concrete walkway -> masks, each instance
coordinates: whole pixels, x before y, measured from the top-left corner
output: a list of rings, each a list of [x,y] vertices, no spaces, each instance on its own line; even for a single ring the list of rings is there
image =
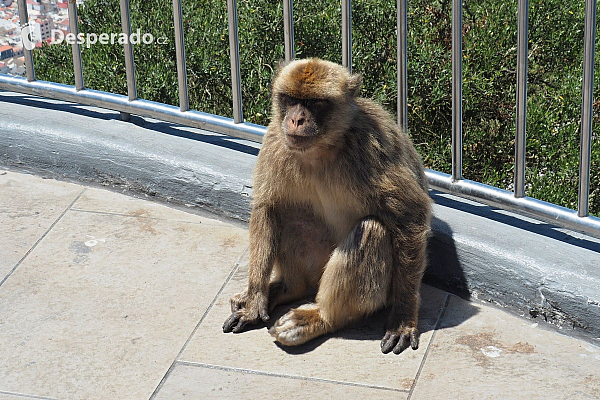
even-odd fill
[[[319,399],[600,399],[600,348],[591,343],[559,334],[552,328],[480,303],[470,302],[425,285],[421,316],[421,347],[416,351],[406,351],[398,356],[380,354],[379,341],[383,333],[383,316],[378,314],[364,322],[298,348],[288,349],[275,345],[264,326],[239,334],[222,334],[221,325],[229,314],[228,298],[246,285],[248,234],[244,226],[103,190],[9,171],[0,171],[0,394],[0,399],[241,399],[274,398]],[[272,314],[273,321],[290,307],[281,307]]]

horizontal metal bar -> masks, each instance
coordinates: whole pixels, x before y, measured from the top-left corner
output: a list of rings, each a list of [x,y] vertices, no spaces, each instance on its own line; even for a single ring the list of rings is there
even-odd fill
[[[426,174],[431,188],[503,209],[535,218],[560,227],[566,228],[600,238],[600,218],[594,217],[579,217],[576,211],[529,197],[515,198],[512,192],[493,187],[477,182],[465,179],[455,182],[450,175],[427,169]]]
[[[138,99],[129,101],[127,96],[88,89],[77,90],[72,86],[44,81],[28,82],[25,78],[0,74],[0,89],[10,91],[88,105],[146,117],[154,118],[169,122],[198,128],[230,136],[257,142],[261,142],[266,130],[264,126],[248,123],[242,123],[236,124],[232,119],[196,111],[187,111],[183,112],[177,107],[161,103]]]

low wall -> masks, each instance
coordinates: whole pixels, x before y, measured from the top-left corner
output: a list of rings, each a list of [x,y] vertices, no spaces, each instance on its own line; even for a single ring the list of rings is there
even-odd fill
[[[117,112],[0,91],[0,166],[23,169],[61,179],[100,183],[124,191],[153,196],[160,200],[204,208],[238,220],[248,220],[251,191],[251,175],[260,144],[154,120],[144,119],[133,116],[129,122],[122,122]],[[427,282],[464,297],[493,302],[520,314],[542,319],[560,326],[567,333],[579,332],[590,338],[600,338],[600,240],[487,206],[433,191],[434,208],[433,235],[429,246],[430,262],[425,278]]]

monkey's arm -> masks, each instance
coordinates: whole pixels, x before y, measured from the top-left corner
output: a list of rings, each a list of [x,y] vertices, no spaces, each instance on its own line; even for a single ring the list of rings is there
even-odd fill
[[[223,332],[241,332],[246,325],[258,322],[259,318],[266,322],[270,318],[268,314],[269,306],[269,282],[279,242],[279,233],[277,219],[277,214],[272,207],[258,205],[253,208],[249,224],[250,242],[249,271],[249,283],[246,291],[233,296],[231,300],[232,315],[226,320],[223,326]]]

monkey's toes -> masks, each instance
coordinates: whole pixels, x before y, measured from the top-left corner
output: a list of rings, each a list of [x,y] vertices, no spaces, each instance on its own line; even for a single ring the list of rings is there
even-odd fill
[[[222,328],[224,333],[230,333],[228,332],[238,333],[242,332],[247,325],[256,323],[258,319],[256,318],[250,318],[245,312],[241,311],[235,311],[225,322]]]
[[[234,312],[224,323],[222,328],[224,333],[234,332],[238,332],[242,329],[245,324],[242,318],[241,313],[237,312]]]
[[[396,330],[388,330],[383,338],[381,342],[381,347],[382,353],[386,354],[391,351],[395,354],[399,354],[410,346],[414,350],[418,349],[419,341],[419,333],[416,327],[401,327]]]
[[[295,346],[303,344],[312,339],[325,333],[324,324],[320,316],[316,305],[306,305],[297,309],[293,309],[280,318],[268,332],[280,343],[287,346]]]

